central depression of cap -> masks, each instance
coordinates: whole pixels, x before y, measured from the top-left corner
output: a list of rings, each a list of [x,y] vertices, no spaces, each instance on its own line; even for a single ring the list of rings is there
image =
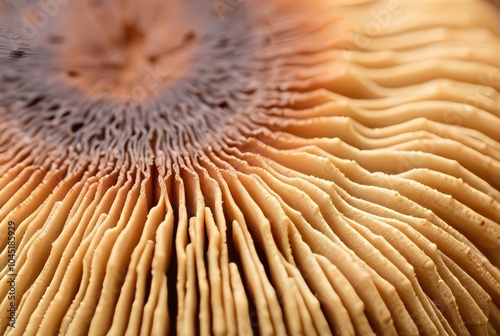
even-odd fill
[[[146,3],[132,2],[124,5],[117,1],[83,1],[59,5],[57,14],[40,22],[43,11],[35,5],[11,8],[10,16],[22,18],[23,25],[9,42],[14,45],[10,54],[2,55],[1,70],[5,79],[0,83],[6,108],[17,110],[12,121],[27,135],[77,154],[87,154],[92,157],[112,154],[118,157],[130,156],[134,152],[132,161],[144,161],[145,157],[160,152],[191,152],[183,146],[205,147],[210,143],[218,143],[221,135],[239,134],[241,123],[235,121],[242,119],[259,104],[259,96],[267,91],[264,80],[271,78],[262,61],[262,51],[271,41],[270,30],[263,29],[262,19],[243,3],[227,8],[218,8],[205,1],[175,1],[163,2],[150,0]],[[27,37],[27,25],[33,32]],[[129,143],[136,147],[132,151]]]

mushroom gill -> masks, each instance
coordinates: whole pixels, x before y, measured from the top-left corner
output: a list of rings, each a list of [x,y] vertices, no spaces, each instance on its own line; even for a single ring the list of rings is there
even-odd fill
[[[209,335],[332,335],[455,335],[500,335],[500,25],[496,9],[488,2],[469,0],[360,0],[186,1],[48,0],[35,3],[4,0],[0,5],[0,333],[7,335]]]

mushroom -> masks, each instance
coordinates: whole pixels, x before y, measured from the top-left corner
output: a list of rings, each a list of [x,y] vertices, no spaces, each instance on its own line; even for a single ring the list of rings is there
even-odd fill
[[[46,0],[38,3],[5,1],[0,5],[0,333],[7,335],[196,335],[288,335],[438,335],[498,335],[500,330],[500,26],[494,6],[482,1],[339,0],[207,1],[89,1]]]

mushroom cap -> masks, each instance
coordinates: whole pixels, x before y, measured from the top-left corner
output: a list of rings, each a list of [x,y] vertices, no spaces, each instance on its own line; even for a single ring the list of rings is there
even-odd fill
[[[0,335],[163,335],[167,334],[264,335],[437,335],[496,335],[500,333],[500,25],[494,5],[479,1],[342,0],[202,1],[68,1],[14,2],[0,2],[0,311]]]

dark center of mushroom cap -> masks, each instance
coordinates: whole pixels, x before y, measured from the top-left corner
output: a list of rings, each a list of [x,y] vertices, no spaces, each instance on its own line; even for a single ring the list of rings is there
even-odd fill
[[[103,2],[80,2],[59,7],[62,13],[51,18],[45,26],[36,27],[31,10],[18,11],[38,29],[34,37],[26,38],[20,29],[19,38],[15,38],[15,57],[6,56],[0,66],[2,100],[7,109],[16,110],[11,114],[18,127],[28,135],[69,151],[92,156],[133,156],[141,162],[145,156],[155,157],[161,151],[188,155],[193,152],[189,148],[200,148],[215,144],[224,136],[237,137],[245,123],[248,115],[259,103],[259,95],[264,93],[270,76],[260,59],[260,53],[269,42],[269,31],[256,24],[258,20],[244,3],[232,7],[230,12],[218,12],[210,2],[193,0],[189,1],[157,2],[150,0],[147,5],[136,2],[124,6],[117,1]]]
[[[137,102],[156,97],[170,84],[187,73],[194,62],[193,52],[204,44],[198,39],[200,26],[196,20],[189,19],[193,15],[184,3],[168,2],[161,5],[132,8],[134,4],[125,5],[121,11],[127,13],[109,21],[108,15],[98,13],[107,10],[101,2],[82,9],[83,14],[64,24],[68,27],[65,45],[60,50],[59,61],[66,73],[69,82],[83,91],[90,97],[102,97]],[[96,26],[89,29],[89,22]]]

